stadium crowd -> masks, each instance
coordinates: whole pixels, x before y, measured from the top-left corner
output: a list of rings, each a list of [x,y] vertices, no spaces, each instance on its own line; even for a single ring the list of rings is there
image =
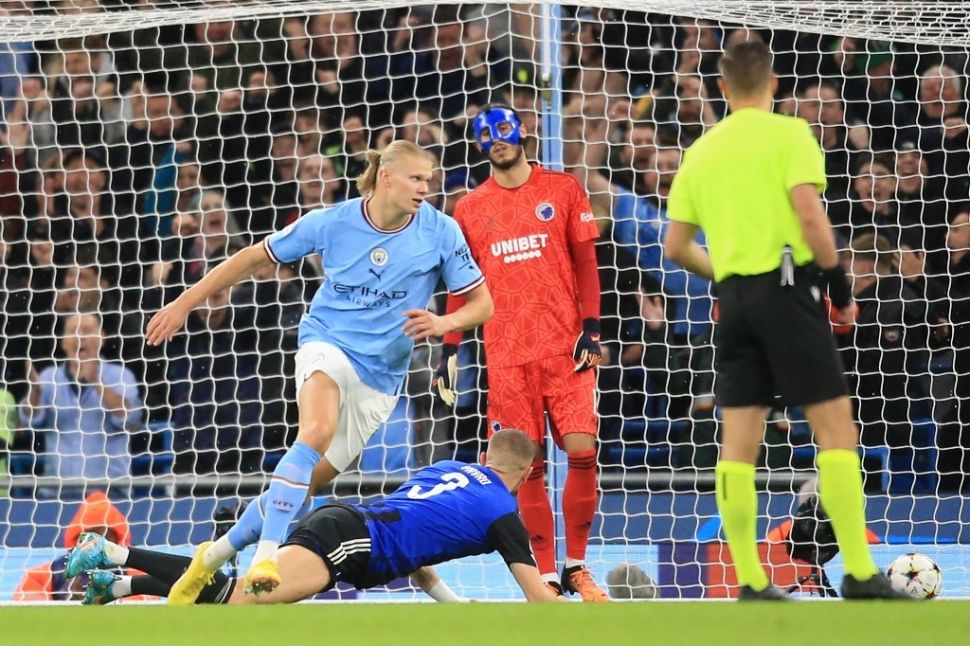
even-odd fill
[[[430,201],[449,214],[463,194],[487,179],[488,167],[469,142],[467,119],[490,100],[514,105],[531,133],[543,130],[533,19],[477,6],[400,9],[162,27],[45,42],[10,43],[0,47],[0,257],[0,384],[5,392],[0,444],[39,456],[20,472],[105,479],[127,472],[133,455],[158,449],[148,428],[171,428],[176,473],[262,472],[265,456],[285,447],[294,422],[292,383],[295,325],[322,276],[313,261],[267,270],[194,313],[183,335],[163,348],[146,347],[142,335],[149,316],[234,250],[292,222],[306,211],[357,196],[353,178],[365,168],[365,151],[404,137],[428,148],[441,160]],[[605,355],[599,375],[602,467],[712,469],[716,457],[712,333],[716,310],[715,286],[676,267],[661,254],[667,194],[685,148],[724,117],[726,106],[715,85],[719,53],[730,42],[758,37],[771,42],[780,79],[777,110],[807,119],[824,151],[829,182],[824,196],[860,311],[857,325],[837,329],[866,446],[889,446],[901,457],[889,466],[918,471],[914,436],[931,426],[942,488],[960,488],[970,464],[970,157],[965,55],[858,39],[758,30],[654,14],[586,9],[566,11],[563,56],[563,163],[588,188],[599,219]],[[484,384],[479,346],[463,345],[458,422],[427,394],[437,347],[417,346],[409,385],[418,463],[444,457],[483,434]],[[798,411],[778,411],[773,424],[784,445],[796,436]],[[109,11],[122,2],[83,3],[90,11]],[[528,154],[541,158],[540,136],[527,142]]]

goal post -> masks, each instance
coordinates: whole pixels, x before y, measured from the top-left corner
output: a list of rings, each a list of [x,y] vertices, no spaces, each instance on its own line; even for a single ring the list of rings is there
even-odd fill
[[[910,550],[931,555],[945,573],[944,595],[970,596],[965,472],[970,468],[970,185],[968,10],[959,3],[927,1],[602,0],[591,5],[317,0],[180,0],[130,3],[62,0],[50,3],[10,2],[0,8],[0,475],[0,603],[14,599],[25,572],[61,558],[72,521],[84,517],[84,496],[103,490],[127,521],[132,541],[182,553],[212,536],[216,510],[259,493],[296,430],[293,366],[297,323],[322,277],[319,258],[260,272],[193,313],[186,330],[163,348],[144,345],[148,318],[231,252],[291,223],[304,212],[353,197],[367,150],[404,137],[430,149],[439,160],[431,203],[451,215],[459,198],[488,179],[488,168],[470,140],[468,119],[490,100],[511,103],[531,132],[525,149],[533,160],[576,176],[590,194],[598,224],[606,359],[598,374],[600,500],[588,560],[598,581],[622,565],[644,569],[661,598],[717,598],[736,594],[712,491],[720,418],[713,404],[713,292],[709,283],[675,268],[661,255],[666,193],[686,147],[725,117],[727,106],[717,89],[717,60],[726,44],[752,36],[770,44],[781,81],[775,110],[808,120],[825,153],[829,183],[824,196],[863,314],[857,326],[836,330],[853,391],[877,562],[883,567]],[[457,410],[445,409],[428,392],[440,351],[438,342],[415,347],[404,397],[353,468],[326,494],[350,501],[392,489],[423,465],[444,458],[474,459],[485,436],[486,377],[481,343],[470,333],[461,347]],[[759,539],[783,524],[812,487],[816,449],[800,410],[773,410],[759,467]],[[482,557],[443,567],[442,575],[460,595],[483,599],[512,599],[516,589],[499,560]],[[97,374],[126,397],[125,415],[110,414],[67,359],[74,352],[91,352],[111,367]],[[804,572],[779,543],[764,541],[763,556],[778,584],[794,583]],[[549,482],[559,525],[566,459],[549,447]],[[405,584],[366,595],[340,589],[339,598],[417,598]],[[64,600],[68,593],[38,594],[33,600]],[[828,573],[838,581],[838,557]]]

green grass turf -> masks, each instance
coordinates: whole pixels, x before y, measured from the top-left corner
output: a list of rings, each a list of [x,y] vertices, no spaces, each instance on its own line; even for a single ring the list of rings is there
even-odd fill
[[[36,644],[91,646],[106,644],[184,646],[242,646],[250,644],[269,646],[338,645],[342,646],[415,645],[493,646],[582,644],[592,646],[709,644],[714,646],[770,644],[776,646],[806,644],[822,646],[865,645],[945,646],[970,644],[970,602],[938,601],[919,603],[834,602],[774,604],[660,602],[588,605],[576,603],[542,605],[502,604],[437,605],[431,604],[320,604],[245,608],[218,606],[171,608],[163,606],[81,607],[0,607],[0,643],[21,646]]]

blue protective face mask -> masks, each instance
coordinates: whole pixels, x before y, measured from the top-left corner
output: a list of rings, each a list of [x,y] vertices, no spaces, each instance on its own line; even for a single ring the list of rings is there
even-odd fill
[[[494,142],[499,141],[512,145],[519,145],[521,138],[521,122],[513,110],[507,108],[497,107],[479,113],[473,121],[473,135],[487,155]],[[505,134],[501,133],[500,125],[508,123],[510,127]],[[490,136],[488,141],[482,141],[482,135],[487,130]]]

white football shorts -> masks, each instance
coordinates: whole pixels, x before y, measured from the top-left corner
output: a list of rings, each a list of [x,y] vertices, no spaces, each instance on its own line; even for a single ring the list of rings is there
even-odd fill
[[[302,386],[315,371],[323,372],[336,382],[340,391],[340,409],[336,433],[324,456],[337,471],[344,472],[360,454],[375,431],[386,422],[396,405],[398,396],[380,392],[362,382],[350,361],[342,350],[329,343],[316,341],[305,343],[298,351],[295,358],[295,373],[297,400]]]

